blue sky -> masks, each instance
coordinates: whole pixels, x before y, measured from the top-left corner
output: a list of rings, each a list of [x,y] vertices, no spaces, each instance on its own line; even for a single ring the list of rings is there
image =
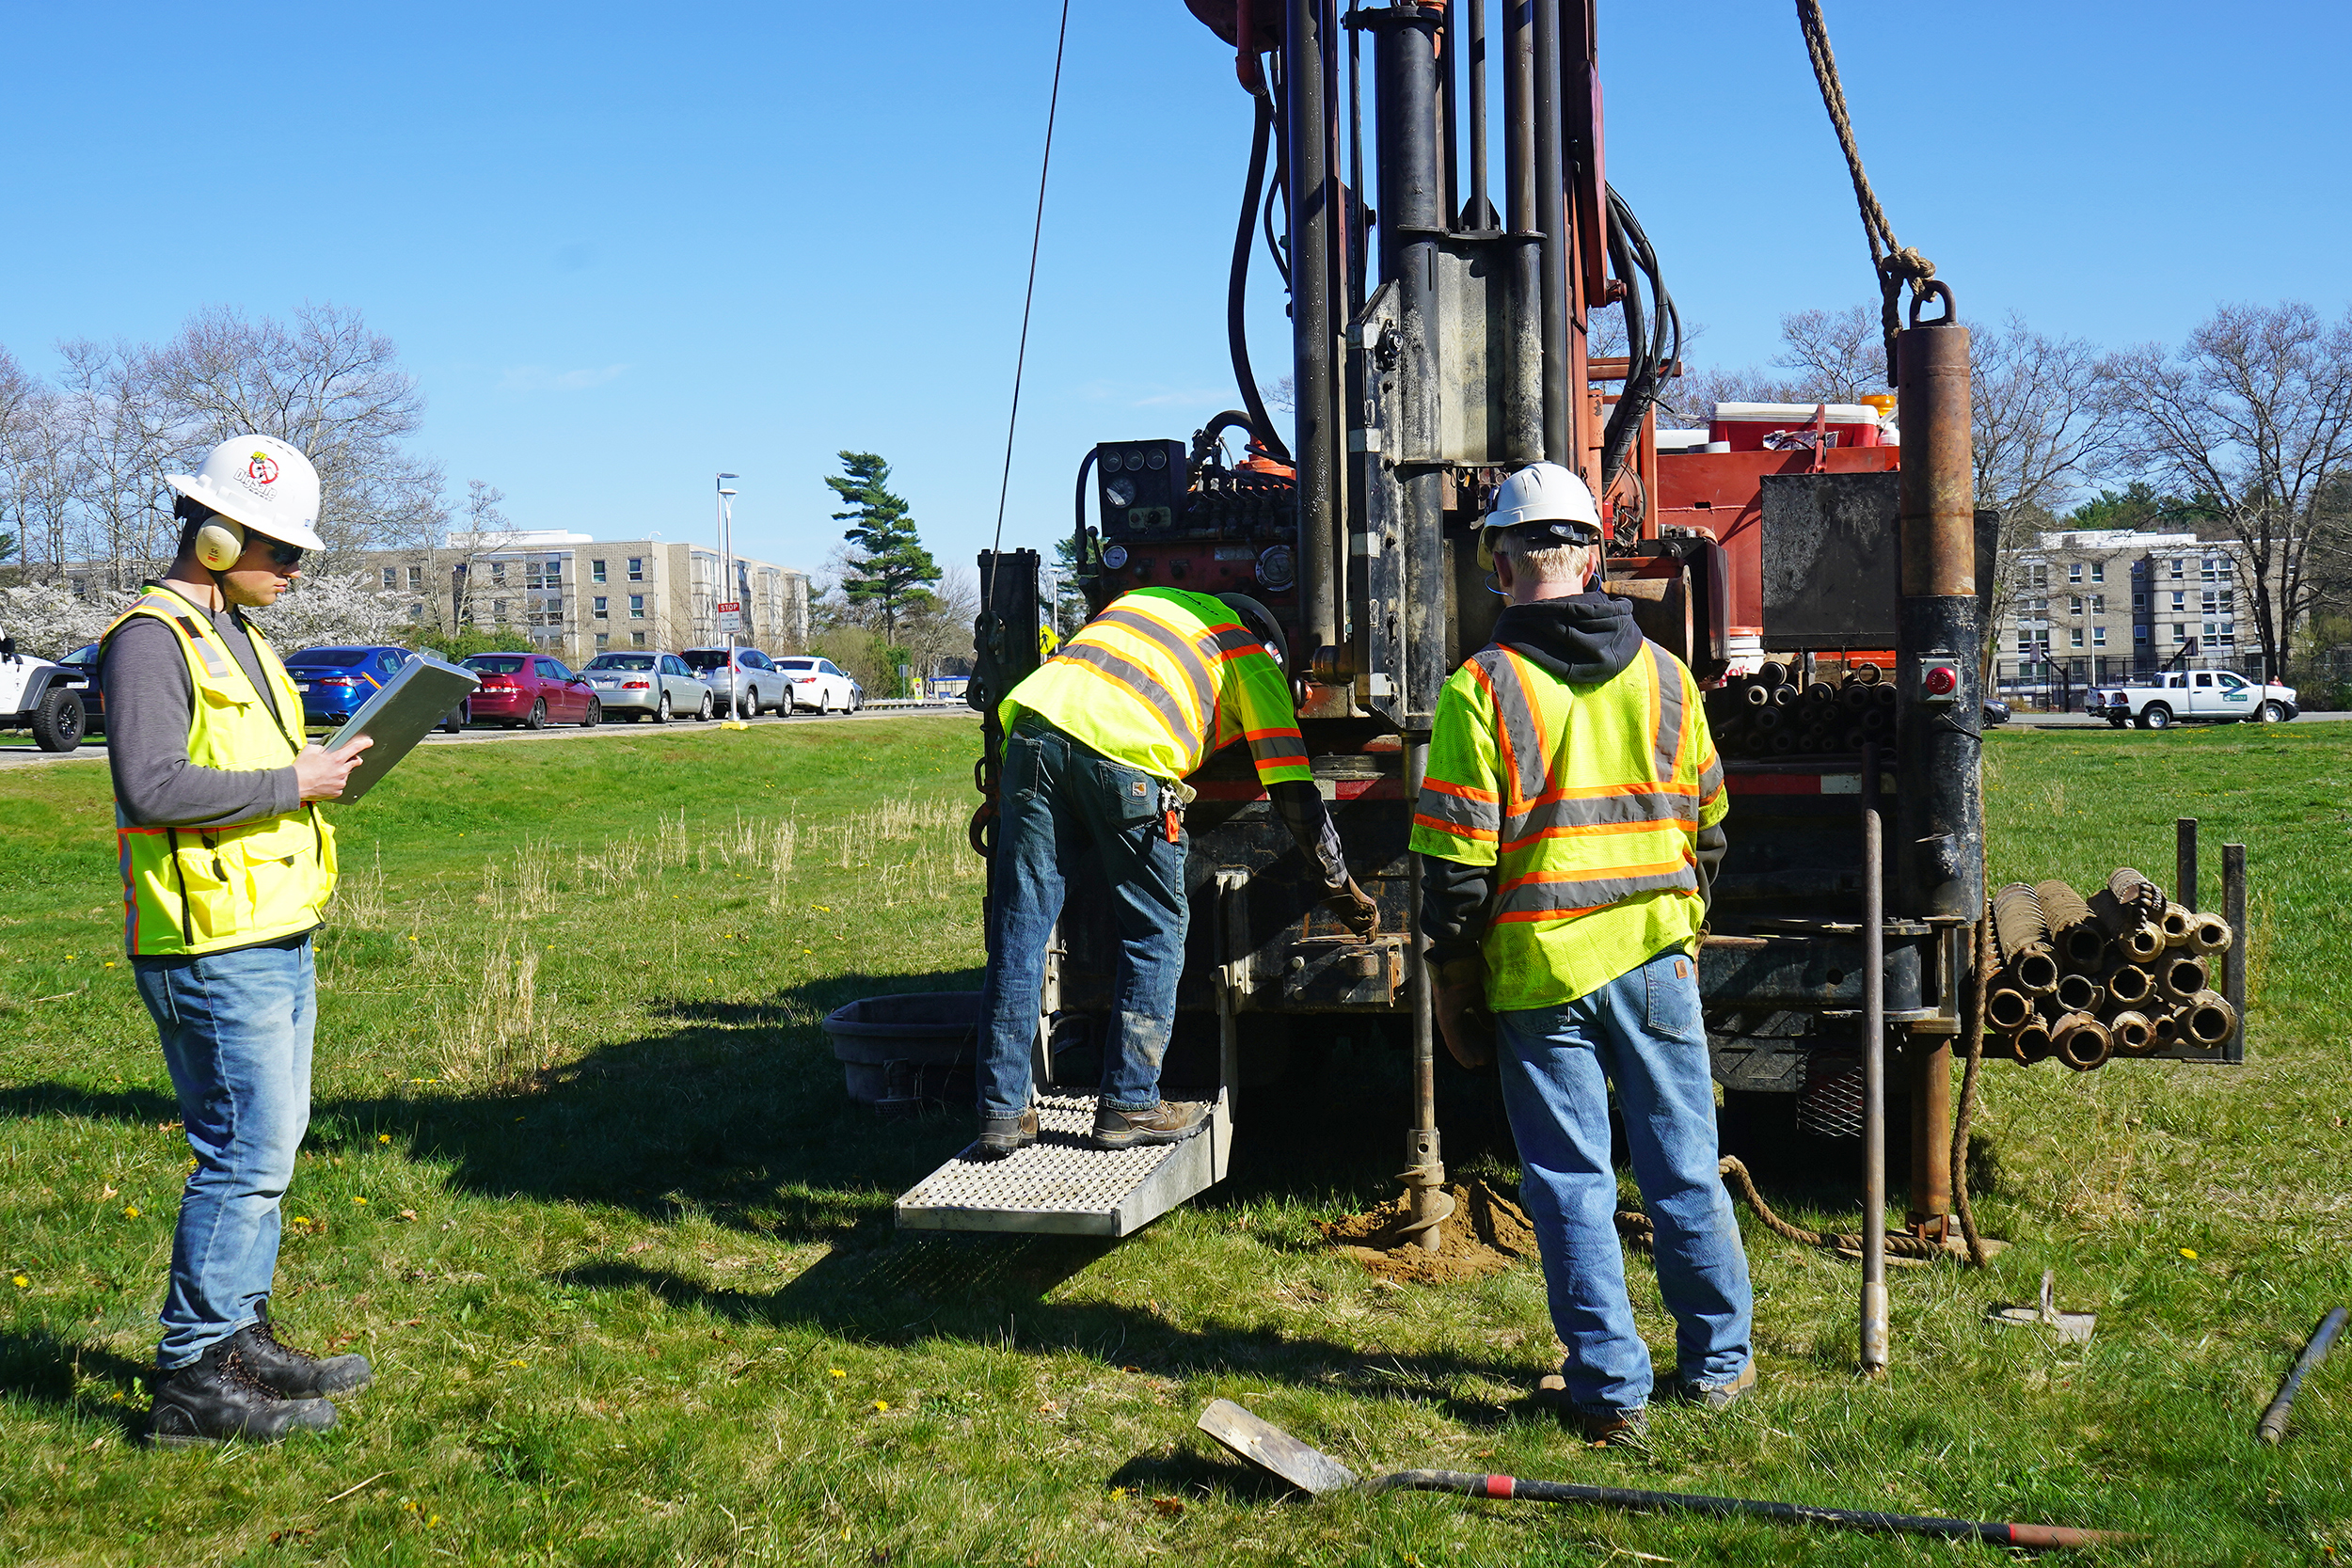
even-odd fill
[[[739,547],[818,567],[839,536],[822,479],[844,446],[884,453],[942,562],[968,564],[992,531],[1057,9],[1056,6],[40,6],[16,4],[0,64],[0,341],[38,371],[66,337],[158,339],[206,304],[279,314],[307,298],[356,307],[396,341],[430,400],[417,446],[446,463],[453,501],[475,476],[501,486],[517,525],[707,539],[713,471],[739,470]],[[2332,315],[2348,295],[2342,62],[2352,55],[2352,10],[2328,5],[2146,5],[1830,6],[1828,14],[1868,168],[1900,237],[1935,259],[1970,320],[2021,312],[2038,327],[2111,343],[2179,337],[2219,301],[2306,298]],[[1226,53],[1176,0],[1075,0],[1006,542],[1039,545],[1068,527],[1071,474],[1093,440],[1183,435],[1232,399],[1222,338],[1222,286],[1249,123]],[[1604,0],[1601,41],[1612,179],[1643,216],[1686,318],[1707,328],[1692,358],[1738,364],[1768,359],[1781,312],[1868,298],[1860,224],[1784,0],[1660,5]],[[1278,294],[1259,287],[1251,329],[1263,376],[1288,356]]]

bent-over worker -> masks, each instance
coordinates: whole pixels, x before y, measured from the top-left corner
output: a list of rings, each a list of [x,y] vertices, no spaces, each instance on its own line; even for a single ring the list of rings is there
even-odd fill
[[[1719,1410],[1754,1384],[1751,1287],[1736,1219],[1719,1174],[1714,1100],[1694,957],[1726,809],[1723,775],[1695,681],[1680,660],[1639,633],[1629,602],[1585,589],[1598,570],[1599,516],[1583,481],[1556,464],[1522,467],[1500,487],[1481,536],[1481,555],[1507,600],[1490,643],[1449,678],[1439,701],[1410,847],[1424,857],[1422,928],[1431,942],[1437,1019],[1450,1051],[1468,1069],[1499,1056],[1503,1100],[1523,1164],[1522,1196],[1537,1235],[1554,1327],[1567,1353],[1561,1376],[1546,1378],[1540,1396],[1563,1404],[1589,1441],[1624,1444],[1642,1437],[1654,1373],[1629,1308],[1616,1228],[1608,1087],[1613,1084],[1635,1174],[1653,1223],[1661,1292],[1677,1323],[1676,1393]]]
[[[194,1161],[177,1214],[151,1430],[154,1442],[176,1445],[235,1437],[263,1442],[336,1424],[326,1396],[362,1387],[372,1375],[363,1356],[314,1357],[278,1340],[269,1314],[284,1195],[309,1119],[315,1002],[311,940],[337,880],[333,833],[315,803],[338,798],[368,740],[330,752],[306,746],[301,697],[278,656],[242,610],[272,604],[295,577],[304,550],[317,548],[318,476],[302,452],[270,436],[242,436],[215,447],[195,475],[169,475],[183,526],[176,561],[104,634],[102,667],[130,956],[136,986],[157,1027]]]
[[[1096,853],[1120,936],[1116,988],[1092,1141],[1103,1149],[1181,1141],[1202,1126],[1204,1104],[1162,1101],[1158,1083],[1173,1020],[1187,920],[1182,809],[1192,792],[1181,782],[1224,746],[1245,740],[1275,809],[1303,851],[1325,903],[1359,931],[1372,929],[1374,908],[1350,877],[1309,764],[1282,660],[1282,635],[1265,608],[1245,598],[1149,587],[1122,594],[1009,694],[1000,706],[1004,743],[977,1083],[983,1152],[1006,1155],[1036,1141],[1039,1124],[1030,1091],[1047,942],[1063,907],[1067,883],[1089,847]]]

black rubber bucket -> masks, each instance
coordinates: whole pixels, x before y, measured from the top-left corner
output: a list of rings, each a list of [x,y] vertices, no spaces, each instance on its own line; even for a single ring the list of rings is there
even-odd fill
[[[863,999],[838,1008],[822,1024],[843,1067],[848,1097],[886,1116],[913,1116],[930,1106],[971,1103],[975,1091],[973,1073],[980,1013],[980,992],[973,991],[897,994]]]

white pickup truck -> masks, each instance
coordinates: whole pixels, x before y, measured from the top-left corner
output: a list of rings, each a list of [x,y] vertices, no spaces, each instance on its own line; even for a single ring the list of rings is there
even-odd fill
[[[2088,715],[2106,718],[2112,727],[2121,728],[2128,721],[2142,729],[2165,729],[2177,722],[2286,721],[2299,714],[2296,689],[2277,684],[2259,685],[2229,671],[2179,671],[2090,692],[2085,710]]]

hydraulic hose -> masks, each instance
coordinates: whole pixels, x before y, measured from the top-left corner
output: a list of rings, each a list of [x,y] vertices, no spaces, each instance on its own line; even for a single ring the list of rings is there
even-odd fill
[[[1272,102],[1266,94],[1254,95],[1255,119],[1245,190],[1230,268],[1227,322],[1230,355],[1255,440],[1268,455],[1284,464],[1292,462],[1288,450],[1269,419],[1251,365],[1246,335],[1246,299],[1249,260],[1263,188],[1274,118]]]

